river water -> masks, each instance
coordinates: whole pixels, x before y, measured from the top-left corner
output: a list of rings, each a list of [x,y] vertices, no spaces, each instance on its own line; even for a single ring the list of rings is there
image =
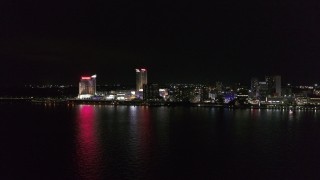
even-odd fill
[[[320,179],[320,111],[299,111],[293,112],[279,110],[239,109],[235,110],[204,107],[156,107],[79,105],[73,106],[49,104],[45,105],[25,104],[0,104],[1,166],[2,171],[0,179],[157,179]]]

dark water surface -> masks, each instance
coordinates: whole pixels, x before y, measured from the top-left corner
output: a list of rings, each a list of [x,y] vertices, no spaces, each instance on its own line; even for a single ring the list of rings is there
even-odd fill
[[[162,107],[106,106],[81,105],[77,106],[58,105],[0,104],[1,170],[0,179],[157,179],[320,179],[320,111],[298,111],[293,114],[287,111],[275,110],[236,110],[194,107]]]

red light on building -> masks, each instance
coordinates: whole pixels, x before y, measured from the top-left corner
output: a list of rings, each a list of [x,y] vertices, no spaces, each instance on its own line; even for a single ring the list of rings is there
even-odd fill
[[[146,69],[141,69],[141,71],[146,71]]]
[[[90,77],[81,77],[82,80],[90,80],[92,78]]]

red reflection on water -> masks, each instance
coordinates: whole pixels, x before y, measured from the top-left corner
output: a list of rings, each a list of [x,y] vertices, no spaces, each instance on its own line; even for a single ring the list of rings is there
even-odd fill
[[[140,121],[138,129],[139,137],[139,145],[141,149],[143,157],[139,157],[143,159],[144,159],[144,163],[149,164],[151,163],[152,151],[153,142],[154,138],[153,135],[154,132],[150,116],[150,109],[147,107],[143,107],[139,112]]]
[[[96,128],[97,121],[94,106],[88,105],[84,105],[79,107],[77,122],[78,127],[77,142],[77,162],[78,168],[77,172],[80,176],[79,179],[88,179],[92,180],[99,179],[100,175],[100,171],[99,170],[101,166],[100,159],[101,153],[98,140],[97,133],[97,126]]]
[[[251,118],[256,121],[256,119],[257,121],[260,113],[260,109],[251,109]]]

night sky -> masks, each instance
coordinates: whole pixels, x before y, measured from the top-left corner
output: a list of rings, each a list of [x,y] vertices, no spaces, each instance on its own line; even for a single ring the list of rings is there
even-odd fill
[[[51,84],[77,84],[81,75],[98,73],[98,84],[107,84],[114,83],[135,84],[135,67],[143,67],[148,69],[149,82],[166,83],[213,83],[218,80],[227,83],[236,82],[249,83],[251,77],[259,77],[262,81],[265,75],[274,74],[282,75],[284,82],[308,84],[320,82],[320,1],[275,1],[267,0],[253,1],[223,0],[206,3],[198,1],[107,1],[103,0],[71,1],[47,1],[39,0],[27,1],[1,0],[0,5],[0,37],[1,83],[16,85],[32,83]]]

